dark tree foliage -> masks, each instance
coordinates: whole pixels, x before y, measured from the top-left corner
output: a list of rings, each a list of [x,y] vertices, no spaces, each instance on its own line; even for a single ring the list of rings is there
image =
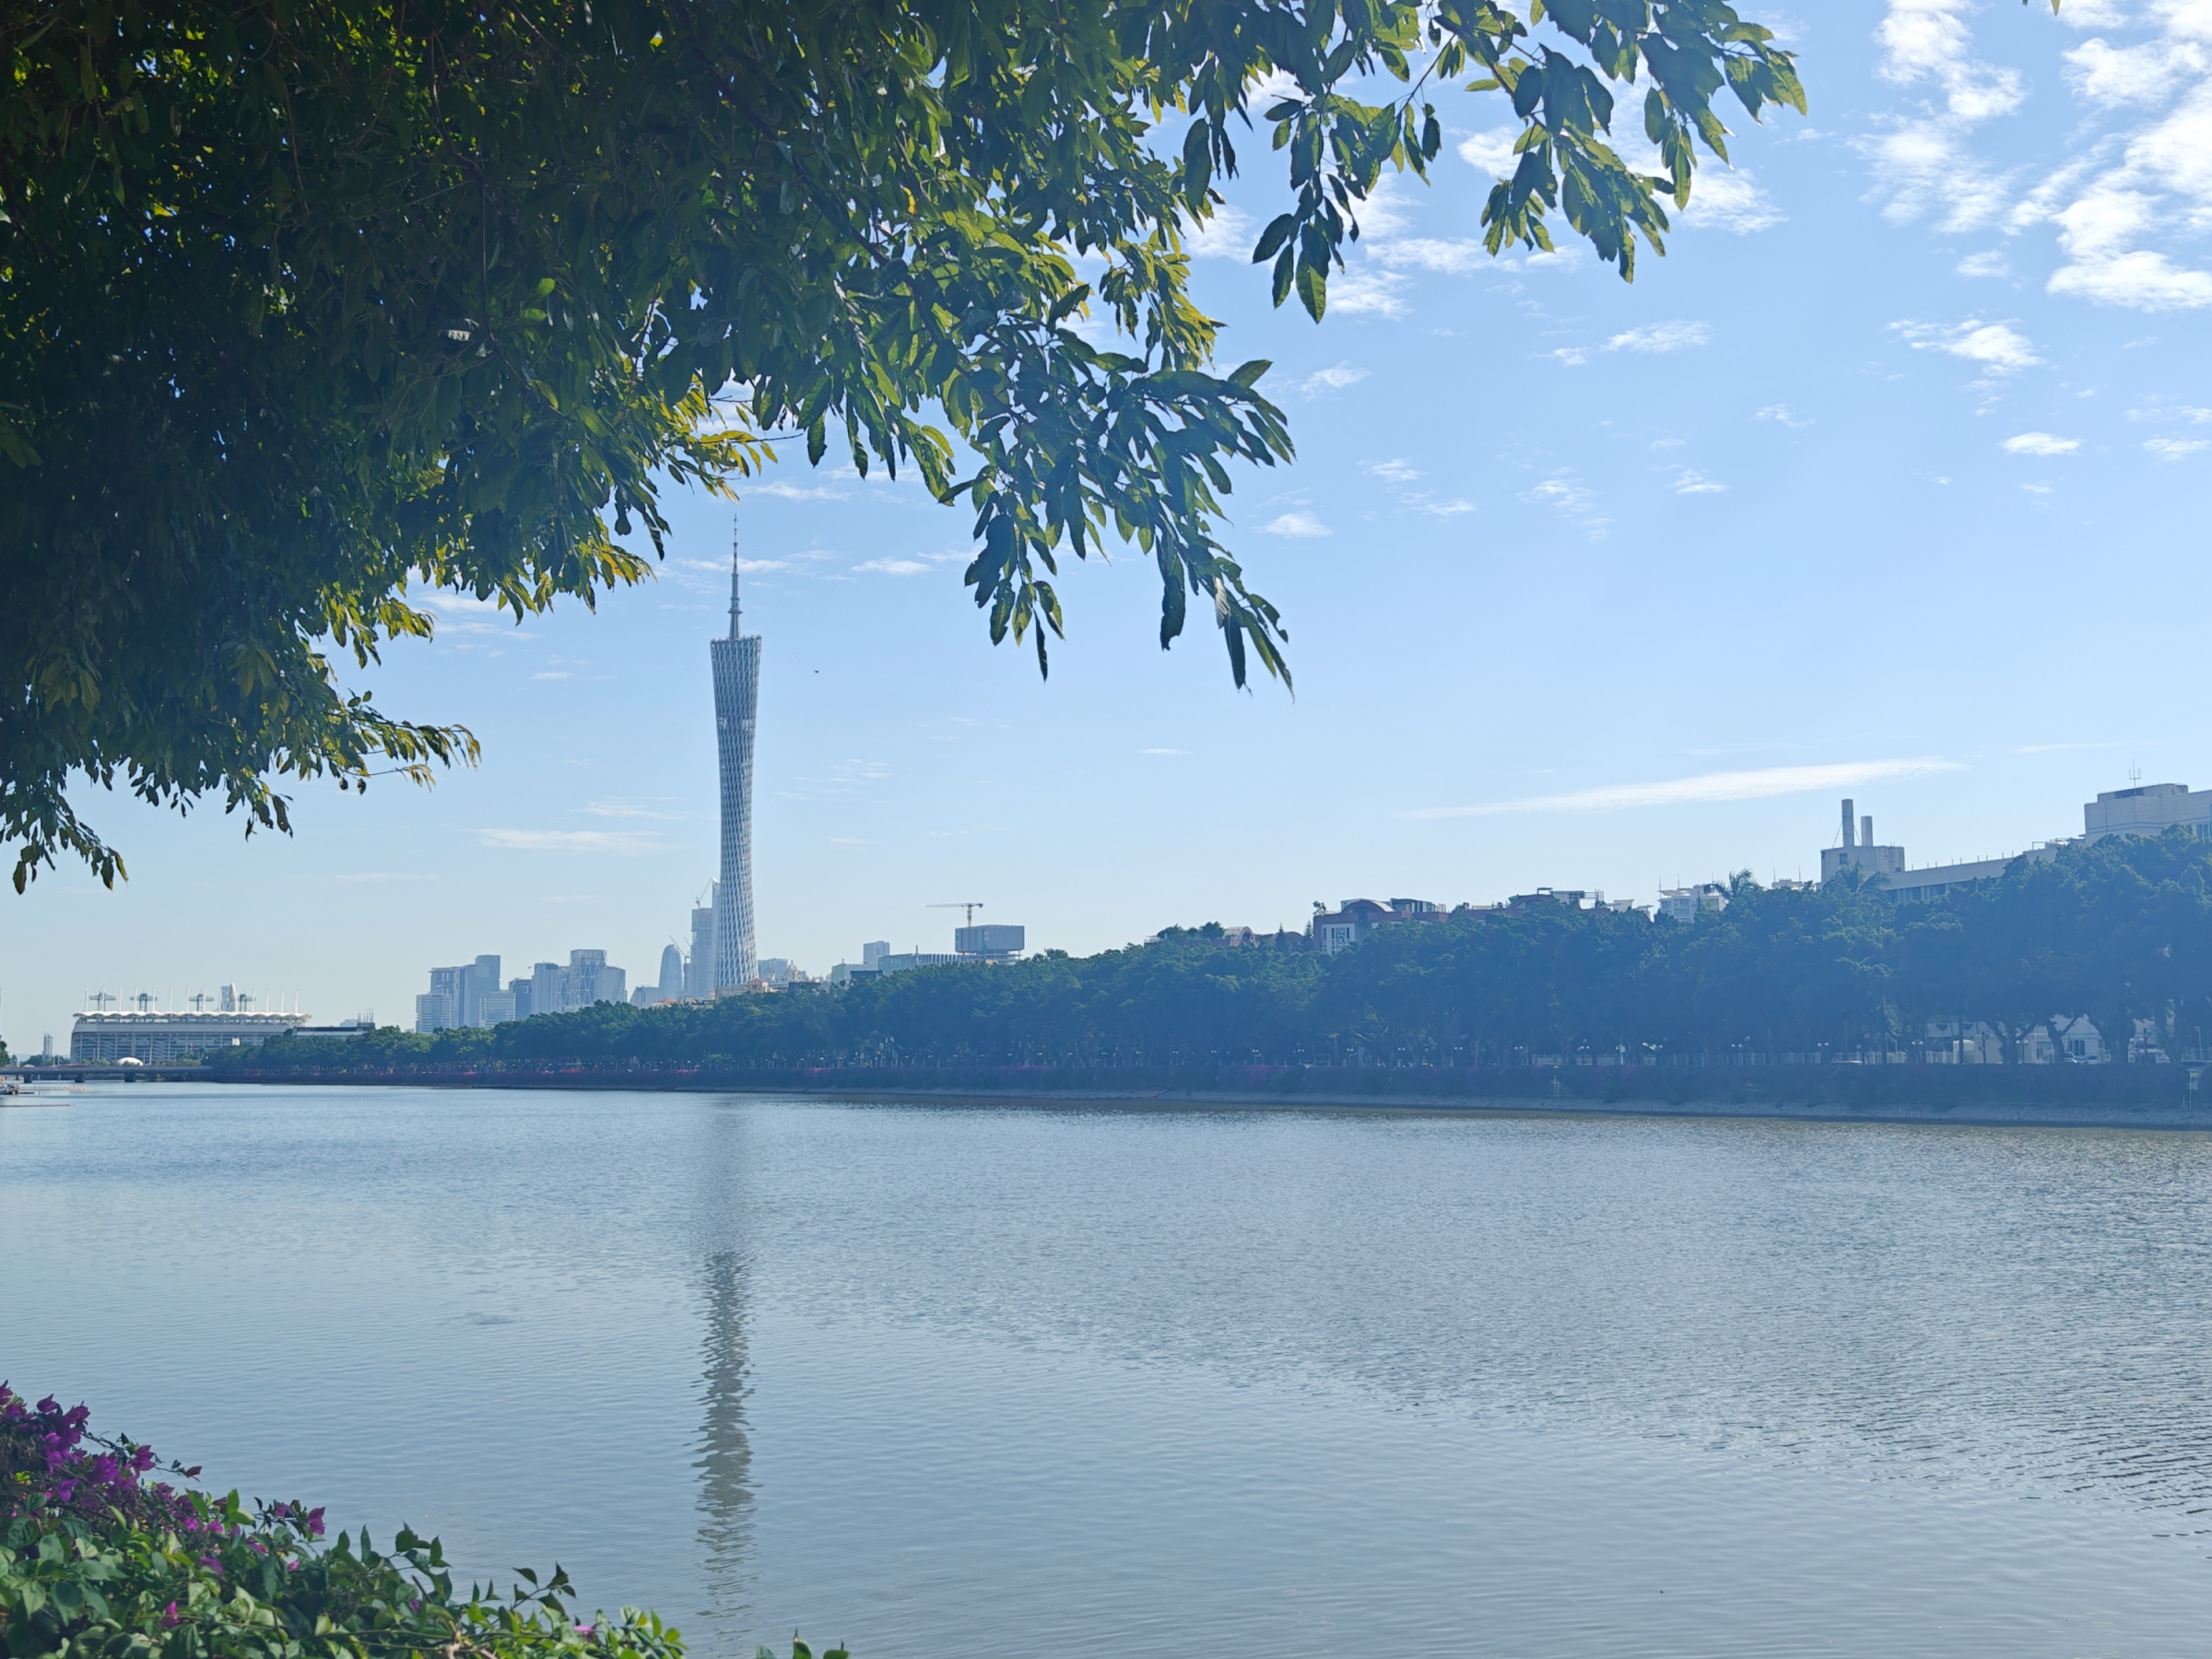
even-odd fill
[[[1254,114],[1288,163],[1289,198],[1254,253],[1314,317],[1383,168],[1425,169],[1442,139],[1433,93],[1454,78],[1521,118],[1518,161],[1482,215],[1488,242],[1548,245],[1558,218],[1627,275],[1692,190],[1693,141],[1725,156],[1716,100],[1805,107],[1790,55],[1720,0],[759,0],[708,6],[672,0],[6,0],[0,31],[0,843],[17,846],[16,887],[65,853],[113,881],[121,862],[70,803],[72,777],[182,806],[213,793],[253,825],[286,826],[282,778],[415,776],[476,751],[466,730],[394,718],[336,671],[432,629],[420,590],[465,591],[522,616],[645,574],[671,483],[725,490],[780,453],[915,471],[938,500],[971,510],[977,552],[965,575],[994,641],[1059,630],[1058,559],[1124,540],[1158,564],[1164,647],[1194,605],[1221,634],[1234,677],[1286,673],[1281,620],[1218,536],[1231,464],[1290,458],[1285,418],[1258,390],[1265,362],[1216,371],[1216,325],[1190,300],[1183,237],[1212,216]],[[1617,90],[1656,159],[1634,165],[1612,146]]]
[[[624,1005],[432,1037],[387,1031],[344,1045],[286,1041],[225,1062],[256,1071],[627,1065],[789,1067],[878,1064],[1163,1066],[1247,1064],[1523,1064],[1534,1056],[1606,1053],[1639,1060],[1689,1056],[1780,1058],[1910,1048],[1932,1018],[1983,1019],[2014,1040],[2053,1016],[2090,1015],[2120,1057],[2136,1019],[2148,1020],[2166,1053],[2201,1046],[2212,1021],[2212,845],[2178,831],[2158,840],[2120,838],[2013,864],[2002,879],[1942,904],[1900,907],[1849,877],[1815,889],[1765,888],[1738,875],[1726,911],[1688,925],[1550,903],[1386,926],[1353,950],[1320,956],[1294,936],[1253,947],[1224,944],[1215,930],[1168,930],[1158,943],[1077,959],[1054,951],[1016,965],[932,968],[830,989],[639,1010]]]

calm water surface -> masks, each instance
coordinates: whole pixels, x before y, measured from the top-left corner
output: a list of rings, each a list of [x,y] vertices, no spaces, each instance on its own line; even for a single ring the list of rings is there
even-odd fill
[[[1506,1655],[2160,1655],[2212,1653],[2212,1136],[1678,1121],[910,1107],[700,1097],[135,1087],[0,1117],[0,1375],[64,1396],[249,1492],[329,1502],[335,1523],[433,1529],[473,1569],[562,1562],[593,1603],[657,1606],[709,1656],[804,1632],[877,1659],[1197,1651],[1231,1659],[1415,1650]]]

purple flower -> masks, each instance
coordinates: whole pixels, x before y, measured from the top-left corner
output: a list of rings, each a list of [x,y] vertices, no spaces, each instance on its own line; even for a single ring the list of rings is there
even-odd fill
[[[320,1506],[307,1513],[306,1525],[310,1536],[319,1538],[324,1535],[324,1509]]]
[[[173,1601],[168,1605],[161,1617],[160,1623],[166,1628],[172,1628],[181,1622],[176,1603]]]
[[[593,1638],[595,1634],[595,1624],[581,1624],[574,1627],[577,1634],[581,1637],[588,1639]]]

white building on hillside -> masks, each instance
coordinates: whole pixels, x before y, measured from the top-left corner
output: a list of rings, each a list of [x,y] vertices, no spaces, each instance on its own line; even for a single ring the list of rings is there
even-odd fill
[[[2113,834],[2160,834],[2172,828],[2186,828],[2198,838],[2212,838],[2212,790],[2193,792],[2182,783],[2155,783],[2102,793],[2084,808],[2085,839],[2093,842]]]

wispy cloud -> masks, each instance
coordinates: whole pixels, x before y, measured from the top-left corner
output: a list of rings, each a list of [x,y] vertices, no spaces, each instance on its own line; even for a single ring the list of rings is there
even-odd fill
[[[1701,167],[1694,182],[1690,201],[1679,214],[1680,221],[1691,229],[1711,229],[1739,235],[1759,231],[1783,221],[1785,218],[1747,170],[1724,171]]]
[[[2061,437],[2041,431],[2029,431],[2003,441],[2002,448],[2008,453],[2039,456],[2056,456],[2073,453],[2081,447],[2078,440]]]
[[[1677,780],[1609,785],[1563,794],[1474,806],[1420,808],[1403,815],[1415,819],[1460,818],[1555,812],[1605,812],[1677,805],[1730,802],[1817,792],[1962,770],[1959,763],[1935,757],[1714,772]]]
[[[1608,533],[1610,520],[1603,514],[1594,493],[1570,475],[1560,474],[1541,481],[1521,498],[1531,504],[1550,506],[1582,527],[1592,540],[1603,539]]]
[[[1253,219],[1237,207],[1225,204],[1216,206],[1212,217],[1204,226],[1184,235],[1185,251],[1194,258],[1216,258],[1248,263],[1257,238]]]
[[[1395,458],[1370,465],[1367,469],[1371,474],[1390,483],[1401,485],[1409,484],[1421,478],[1425,475],[1403,460]]]
[[[2041,363],[2030,340],[2007,322],[1987,323],[1976,317],[1951,325],[1901,320],[1888,326],[1916,350],[1934,350],[1977,364],[1992,374],[2009,375]]]
[[[2013,235],[2040,225],[2053,226],[2064,260],[2046,284],[2050,293],[2105,305],[2154,312],[2212,306],[2212,272],[2184,261],[2212,211],[2212,13],[2205,0],[2158,0],[2138,8],[2103,0],[2066,0],[2058,21],[2077,29],[2153,29],[2150,37],[2119,43],[2100,35],[2065,52],[2065,78],[2090,118],[2076,124],[2041,124],[2075,153],[2065,160],[1998,167],[1978,153],[1977,127],[2018,109],[2028,91],[2023,76],[1976,57],[1970,25],[1978,0],[1890,0],[1877,32],[1884,77],[1901,87],[1934,87],[1942,101],[1885,115],[1880,132],[1865,140],[1893,219],[1936,215],[1937,229],[1954,232],[1993,226]],[[1986,253],[1961,264],[1961,275],[2002,275],[2004,260]]]
[[[1642,353],[1668,353],[1705,346],[1712,334],[1708,325],[1700,322],[1668,321],[1643,325],[1615,335],[1606,340],[1605,347],[1607,351],[1628,350]]]
[[[559,681],[571,679],[575,677],[570,671],[560,670],[549,670],[534,673],[530,677],[535,681]]]
[[[619,819],[635,819],[663,821],[683,821],[688,815],[663,810],[626,802],[604,800],[589,802],[579,810],[590,816]]]
[[[1303,511],[1292,510],[1258,527],[1263,533],[1295,538],[1317,538],[1332,535],[1330,528],[1312,514]]]
[[[1174,747],[1155,747],[1144,748],[1139,751],[1143,756],[1177,757],[1188,756],[1189,750]]]
[[[626,831],[483,829],[475,832],[481,845],[508,850],[568,853],[598,853],[631,855],[659,851],[664,843],[659,836],[648,831]]]
[[[1514,149],[1522,129],[1510,126],[1501,126],[1469,135],[1456,147],[1456,152],[1468,165],[1495,177],[1509,177],[1518,164]]]
[[[1397,318],[1407,309],[1402,292],[1406,279],[1394,271],[1359,268],[1340,274],[1328,285],[1327,304],[1329,312]]]
[[[743,493],[762,495],[775,499],[796,501],[817,501],[844,500],[848,492],[833,484],[808,486],[796,485],[779,481],[748,485]]]
[[[1941,100],[1884,117],[1885,130],[1863,141],[1886,195],[1885,215],[1900,222],[1939,211],[1941,229],[1956,231],[1988,224],[2002,215],[2010,198],[2010,179],[1976,158],[1969,142],[1974,127],[2018,108],[2026,91],[2017,71],[1986,64],[1974,56],[1969,22],[1975,0],[1891,0],[1877,32],[1881,77],[1900,87],[1932,88]]]
[[[1479,241],[1469,239],[1402,238],[1379,241],[1371,251],[1374,258],[1394,270],[1410,266],[1440,275],[1465,276],[1489,263],[1490,256]]]
[[[913,559],[898,558],[884,558],[865,561],[852,567],[854,571],[877,573],[899,577],[910,576],[927,572],[931,567],[927,563]]]
[[[1762,407],[1755,412],[1753,419],[1773,422],[1788,428],[1798,429],[1814,424],[1811,418],[1794,415],[1786,405],[1775,404]]]
[[[1705,478],[1695,471],[1685,469],[1677,477],[1675,490],[1677,494],[1690,495],[1725,492],[1727,485]]]
[[[1318,371],[1298,382],[1298,389],[1309,400],[1356,384],[1369,377],[1371,371],[1367,368],[1355,366],[1347,361]]]
[[[2153,438],[2144,441],[2143,448],[2159,461],[2173,462],[2212,447],[2212,440],[2181,440],[2167,438]]]

